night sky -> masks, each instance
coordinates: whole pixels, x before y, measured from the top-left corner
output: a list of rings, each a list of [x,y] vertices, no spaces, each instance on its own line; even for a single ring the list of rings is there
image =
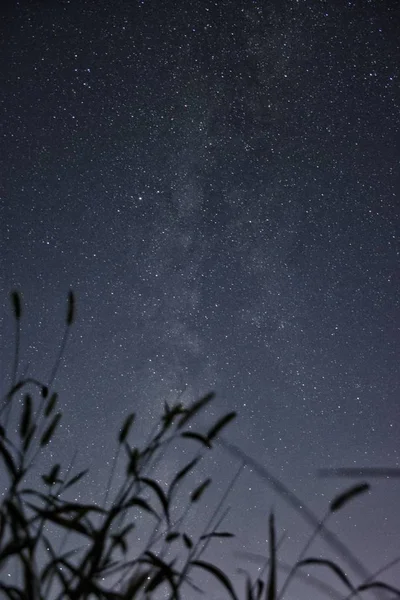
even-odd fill
[[[1,16],[1,204],[0,208],[1,376],[4,393],[11,373],[13,330],[9,300],[10,289],[22,290],[24,306],[20,371],[48,381],[64,327],[67,291],[72,288],[77,296],[77,319],[55,383],[65,415],[59,441],[51,445],[52,458],[67,461],[78,447],[77,465],[90,466],[91,474],[79,497],[94,501],[104,492],[119,425],[132,409],[138,413],[137,439],[156,422],[165,400],[189,402],[214,389],[217,399],[198,421],[199,429],[230,410],[238,411],[237,421],[223,435],[267,468],[322,518],[332,498],[354,480],[318,477],[318,469],[341,467],[400,467],[400,271],[399,130],[400,126],[399,51],[400,12],[394,1],[240,0],[41,1],[8,3]],[[232,574],[237,566],[256,574],[261,564],[236,555],[238,549],[267,556],[268,511],[275,510],[278,538],[287,532],[279,551],[283,561],[294,563],[310,529],[276,493],[247,466],[226,503],[232,507],[221,529],[233,531],[238,537],[211,545],[208,558]],[[372,573],[400,554],[399,479],[374,479],[370,493],[346,506],[329,525]],[[192,531],[210,514],[241,463],[220,447],[193,474],[193,485],[210,473],[213,483],[197,513],[189,514],[188,529]],[[159,472],[160,480],[169,481],[179,461],[189,460],[191,444],[177,456],[172,453]],[[400,568],[398,564],[379,578],[400,586]],[[308,554],[338,558],[326,545],[316,543]],[[292,586],[285,598],[307,598],[311,588]],[[225,597],[216,582],[206,596],[215,600]],[[335,580],[315,568],[309,572],[331,583]],[[355,584],[362,582],[358,574],[345,567]],[[235,578],[239,590],[244,577]]]

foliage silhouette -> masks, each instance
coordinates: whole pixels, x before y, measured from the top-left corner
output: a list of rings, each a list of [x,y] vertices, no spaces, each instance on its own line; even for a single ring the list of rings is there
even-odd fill
[[[126,418],[117,435],[118,446],[102,504],[69,499],[68,492],[89,474],[87,469],[73,474],[58,462],[39,477],[34,469],[37,458],[43,454],[57,433],[63,412],[57,410],[58,396],[53,385],[75,317],[75,296],[69,291],[64,336],[47,384],[32,378],[18,378],[21,316],[23,312],[20,294],[13,290],[11,299],[16,328],[16,338],[10,385],[0,408],[0,459],[7,481],[7,487],[0,500],[0,596],[10,600],[84,600],[95,599],[114,600],[153,599],[162,596],[174,600],[185,598],[189,589],[201,592],[192,575],[199,570],[213,577],[229,599],[240,600],[229,577],[217,566],[202,558],[211,540],[234,537],[232,533],[220,530],[224,515],[213,525],[244,466],[249,464],[278,491],[282,499],[297,504],[298,500],[275,477],[219,435],[237,415],[234,411],[222,416],[203,433],[191,429],[193,419],[211,403],[215,394],[209,393],[186,408],[181,402],[171,406],[165,403],[158,428],[147,444],[140,448],[132,445],[130,439],[137,418],[133,413]],[[279,559],[274,512],[269,518],[269,556],[264,564],[269,567],[267,576],[253,581],[246,572],[245,600],[276,600],[282,597],[288,586],[304,567],[315,566],[329,568],[349,590],[348,598],[367,590],[377,593],[382,590],[400,596],[399,590],[370,576],[356,560],[362,578],[360,585],[353,584],[341,566],[330,560],[305,555],[317,535],[321,534],[338,549],[338,541],[327,533],[326,522],[332,513],[340,510],[370,488],[367,483],[353,486],[335,498],[322,522],[306,509],[313,531],[295,565],[283,568]],[[219,443],[242,464],[198,539],[192,539],[184,529],[184,518],[191,506],[201,501],[212,483],[210,478],[205,479],[187,494],[183,485],[207,452]],[[169,447],[183,439],[192,441],[196,456],[175,474],[165,491],[151,473],[152,467],[162,458]],[[137,528],[146,514],[155,523],[143,550],[136,550],[134,542]],[[121,455],[125,461],[124,479],[117,489],[112,491],[113,477]],[[182,516],[173,518],[178,493],[184,496],[186,508]],[[314,577],[308,582],[328,594],[330,588]],[[344,545],[339,545],[345,560],[353,558]],[[280,587],[278,573],[284,571],[288,574]],[[60,550],[55,549],[61,535],[63,542]],[[2,576],[7,571],[14,576]]]

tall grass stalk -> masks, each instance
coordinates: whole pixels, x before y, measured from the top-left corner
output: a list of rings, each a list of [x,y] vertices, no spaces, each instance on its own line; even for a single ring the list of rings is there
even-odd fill
[[[62,414],[58,409],[58,396],[53,387],[75,316],[75,296],[69,291],[64,335],[47,384],[19,373],[21,301],[17,291],[10,296],[17,328],[10,389],[3,399],[0,411],[0,461],[7,484],[0,502],[0,570],[13,574],[11,578],[0,577],[0,596],[6,600],[152,600],[162,595],[170,600],[180,600],[187,597],[187,590],[202,592],[192,573],[202,572],[212,577],[230,600],[239,600],[239,596],[227,574],[203,557],[214,539],[234,537],[232,533],[220,529],[230,509],[226,504],[246,464],[311,526],[312,531],[295,564],[289,567],[278,558],[282,540],[276,541],[275,509],[269,516],[268,556],[263,559],[264,569],[254,581],[246,574],[245,600],[282,600],[290,583],[301,576],[301,569],[316,566],[328,569],[349,589],[347,600],[367,590],[378,596],[383,592],[400,596],[400,590],[375,578],[400,561],[395,559],[371,575],[348,549],[327,527],[329,517],[370,489],[367,483],[356,484],[335,497],[321,522],[303,502],[263,466],[220,435],[236,416],[233,411],[221,416],[204,431],[196,431],[192,426],[194,420],[215,398],[211,392],[187,406],[182,405],[181,396],[175,406],[165,404],[159,421],[142,447],[133,446],[130,439],[137,420],[134,414],[128,415],[117,434],[117,444],[102,503],[88,503],[69,499],[74,488],[88,476],[88,471],[73,472],[76,455],[65,470],[61,464],[53,464],[47,473],[40,473],[40,460],[57,436]],[[199,463],[217,444],[240,461],[240,465],[199,535],[193,536],[185,528],[194,506],[201,502],[212,482],[209,477],[192,486],[192,477]],[[177,446],[184,440],[193,444],[193,456],[172,478],[164,489],[154,474],[172,444]],[[325,540],[357,574],[362,582],[355,586],[340,565],[324,558],[306,556],[317,536]],[[135,544],[138,526],[149,523],[146,542],[141,550]],[[315,588],[332,595],[332,589],[315,577],[309,577]],[[123,469],[122,482],[113,490],[114,477],[117,469]],[[288,574],[279,591],[278,576],[280,569]],[[353,470],[340,469],[334,473],[352,477]],[[380,476],[378,470],[364,470],[365,475]],[[178,506],[184,508],[176,515]]]

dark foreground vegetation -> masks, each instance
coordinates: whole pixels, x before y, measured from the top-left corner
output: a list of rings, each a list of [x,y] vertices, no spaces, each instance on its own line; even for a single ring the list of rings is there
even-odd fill
[[[189,406],[165,404],[157,430],[144,447],[134,447],[130,441],[136,418],[133,413],[127,417],[117,434],[118,449],[102,503],[78,502],[70,492],[88,476],[87,471],[76,472],[56,462],[46,473],[40,473],[40,459],[46,455],[62,417],[53,384],[75,316],[74,294],[69,293],[64,336],[48,383],[31,378],[19,378],[20,321],[22,314],[21,299],[16,291],[11,296],[16,330],[11,383],[0,406],[0,454],[1,476],[6,486],[2,491],[0,509],[0,597],[11,600],[88,599],[122,600],[167,598],[173,600],[201,595],[201,570],[214,579],[222,597],[229,599],[272,600],[296,597],[296,580],[311,566],[330,570],[348,593],[344,596],[325,584],[319,577],[307,577],[312,598],[336,597],[349,599],[370,590],[378,598],[400,597],[400,591],[378,579],[382,572],[367,576],[358,561],[327,528],[329,517],[358,496],[368,491],[370,485],[362,483],[350,487],[332,501],[324,519],[320,521],[304,506],[303,515],[311,525],[312,532],[296,564],[285,570],[280,562],[273,513],[265,516],[269,529],[269,554],[258,579],[252,580],[247,574],[244,590],[236,591],[229,578],[220,568],[207,560],[207,546],[216,538],[234,537],[232,533],[221,530],[221,515],[226,493],[200,537],[192,539],[185,530],[185,516],[192,505],[200,502],[211,482],[209,478],[187,492],[186,479],[204,455],[218,443],[251,467],[288,502],[298,509],[300,501],[264,468],[221,437],[221,432],[237,416],[233,412],[223,415],[205,431],[198,432],[191,428],[193,419],[213,401],[213,394],[209,393]],[[166,490],[151,474],[170,446],[179,443],[183,439],[190,440],[194,448],[194,458],[176,473]],[[319,534],[343,557],[343,564],[308,556],[309,548]],[[138,552],[135,540],[144,515],[153,522],[145,547]],[[112,484],[115,471],[121,460],[124,465],[123,480],[113,491]],[[176,520],[173,509],[180,494],[185,494],[183,514]],[[362,583],[351,582],[345,571],[348,564],[359,574]]]

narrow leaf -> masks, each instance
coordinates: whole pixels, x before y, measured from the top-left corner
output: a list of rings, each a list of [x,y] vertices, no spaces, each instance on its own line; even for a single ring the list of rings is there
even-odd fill
[[[215,392],[210,392],[203,397],[199,400],[193,403],[192,406],[187,409],[186,412],[178,422],[178,429],[180,429],[211,401],[215,396]]]
[[[364,483],[353,486],[349,489],[342,493],[334,499],[331,503],[330,508],[331,512],[334,512],[340,509],[349,501],[354,497],[359,495],[369,490],[370,488],[369,484]]]
[[[239,600],[235,592],[231,582],[227,576],[217,567],[210,563],[203,561],[195,560],[188,563],[192,566],[196,566],[208,572],[214,576],[228,592],[230,596],[233,600]]]
[[[32,441],[32,440],[37,428],[36,424],[33,424],[27,434],[24,441],[23,446],[23,450],[25,453],[28,449]]]
[[[93,533],[89,527],[83,524],[81,520],[75,518],[71,519],[66,518],[56,514],[49,514],[45,517],[52,522],[62,527],[63,529],[77,532],[91,539],[93,538]]]
[[[63,486],[63,489],[64,491],[75,484],[83,478],[89,471],[89,469],[84,469],[86,470],[83,470],[73,477]]]
[[[123,554],[127,554],[126,553],[128,549],[127,543],[124,537],[120,534],[112,534],[111,537],[113,541],[114,546],[116,547],[120,547]]]
[[[28,538],[27,538],[16,541],[12,540],[10,541],[3,546],[0,552],[0,564],[9,559],[9,558],[15,554],[21,555],[21,554],[24,549],[29,547],[30,542]],[[20,596],[17,597],[20,598]]]
[[[210,532],[212,533],[202,535],[200,538],[200,540],[211,538],[230,538],[235,537],[234,534],[233,534],[229,532]]]
[[[159,518],[155,510],[151,507],[149,503],[143,499],[138,497],[135,497],[131,499],[124,505],[123,504],[123,508],[130,508],[136,506],[137,506]]]
[[[72,516],[76,519],[80,519],[89,513],[94,513],[103,515],[107,512],[100,507],[90,504],[84,504],[77,502],[69,502],[65,501],[61,506],[54,506],[54,508],[49,509],[45,509],[38,507],[31,503],[27,502],[27,505],[43,517],[50,518],[55,515],[59,516],[66,515]]]
[[[335,573],[344,584],[348,587],[350,591],[354,592],[354,588],[346,575],[342,569],[332,561],[324,559],[311,558],[305,559],[301,561],[296,564],[296,568],[309,565],[313,565],[326,566]]]
[[[73,293],[70,289],[68,296],[67,316],[66,320],[67,326],[71,326],[74,320],[75,314],[75,298]]]
[[[168,524],[170,520],[169,511],[169,504],[168,499],[161,487],[157,482],[149,478],[141,478],[138,480],[149,486],[156,494],[161,504]]]
[[[253,585],[249,576],[247,574],[246,581],[246,600],[255,600],[255,597],[253,593]]]
[[[257,586],[256,599],[256,600],[260,600],[263,592],[264,587],[264,583],[261,579],[257,579],[256,586]]]
[[[0,440],[0,453],[12,479],[14,479],[14,480],[18,478],[18,471],[11,454],[10,453],[6,447],[2,440]]]
[[[5,513],[7,519],[11,524],[11,528],[13,525],[13,521],[19,525],[23,531],[26,531],[28,525],[25,516],[23,512],[23,508],[17,505],[17,501],[13,502],[12,500],[6,500],[5,503],[8,513],[9,514]]]
[[[182,403],[178,403],[170,408],[168,404],[165,400],[164,407],[164,416],[163,414],[162,419],[164,426],[164,428],[168,428],[173,422],[175,418],[185,412],[186,412],[183,407]]]
[[[172,481],[169,488],[168,495],[170,498],[174,489],[178,484],[187,474],[198,462],[199,461],[199,457],[197,457],[189,463],[180,471],[178,473]]]
[[[121,444],[126,440],[135,417],[135,413],[130,413],[127,417],[121,429],[118,440],[119,440],[120,445]]]
[[[49,426],[45,431],[42,436],[40,442],[40,446],[43,447],[47,445],[51,439],[59,422],[61,418],[61,413],[57,413],[51,422]]]
[[[31,384],[37,386],[40,390],[43,398],[44,396],[45,398],[45,390],[49,391],[47,387],[42,385],[39,381],[33,378],[26,378],[28,379],[21,380],[11,387],[7,394],[7,398],[8,400],[12,398],[20,389],[29,384]]]
[[[373,582],[364,584],[358,586],[357,591],[362,591],[375,588],[385,590],[396,595],[400,598],[400,588],[397,588],[388,584],[384,582],[376,581]]]
[[[400,477],[400,468],[394,468],[364,467],[358,468],[344,468],[322,469],[317,472],[320,477],[345,477],[356,478],[360,477],[377,478],[396,478]]]
[[[190,498],[193,503],[197,502],[199,500],[206,489],[210,484],[212,479],[208,478],[207,478],[204,482],[197,487],[192,493]]]
[[[135,527],[135,525],[134,523],[130,523],[124,527],[119,533],[119,535],[126,537]]]
[[[134,598],[138,597],[137,593],[150,578],[153,571],[153,567],[151,569],[136,573],[136,571],[129,581],[128,585],[126,586],[125,597],[127,599]]]
[[[276,576],[277,565],[276,556],[276,538],[275,531],[274,514],[271,512],[269,520],[269,553],[270,557],[269,564],[269,572],[266,590],[266,600],[276,600],[276,585],[277,587]]]
[[[203,445],[209,449],[212,447],[210,441],[204,436],[196,432],[187,431],[182,433],[181,432],[181,437],[184,438],[193,439],[200,442]]]
[[[193,543],[189,536],[185,533],[183,533],[182,537],[185,545],[189,550],[192,549],[193,545]]]
[[[152,552],[150,551],[146,551],[144,556],[148,557],[147,562],[149,562],[160,570],[164,577],[169,583],[173,591],[173,598],[178,598],[178,591],[177,586],[175,582],[175,578],[177,574],[172,568],[172,566],[168,564],[161,559]],[[146,592],[154,588],[154,582],[150,580],[149,586],[146,586]]]
[[[168,543],[170,543],[180,537],[181,534],[178,532],[169,532],[165,537],[165,541]]]
[[[219,419],[217,422],[209,431],[206,436],[209,441],[216,437],[221,430],[237,416],[237,412],[231,412]]]
[[[163,571],[159,570],[150,578],[150,580],[148,584],[147,584],[145,589],[146,595],[146,597],[150,598],[152,596],[147,596],[147,594],[149,594],[152,592],[164,582],[168,579],[166,575]]]
[[[66,563],[68,558],[73,556],[77,554],[77,549],[70,550],[60,555],[56,556],[54,551],[49,544],[48,549],[50,553],[54,558],[50,560],[42,571],[40,578],[41,584],[45,584],[48,579],[53,577],[55,572],[59,571],[58,567]]]
[[[31,424],[32,410],[32,399],[30,395],[26,394],[24,398],[24,405],[21,417],[20,428],[20,435],[22,439],[25,439]]]
[[[21,305],[21,301],[19,291],[15,290],[11,292],[11,300],[13,308],[14,315],[17,321],[19,321],[21,317],[22,312]]]
[[[45,408],[44,413],[45,417],[47,417],[51,414],[54,409],[57,402],[58,396],[59,395],[56,392],[52,393],[49,399]]]
[[[53,485],[57,482],[59,482],[58,476],[60,471],[60,464],[55,464],[52,468],[49,474],[47,475],[42,476],[42,478],[46,485],[52,486]]]

